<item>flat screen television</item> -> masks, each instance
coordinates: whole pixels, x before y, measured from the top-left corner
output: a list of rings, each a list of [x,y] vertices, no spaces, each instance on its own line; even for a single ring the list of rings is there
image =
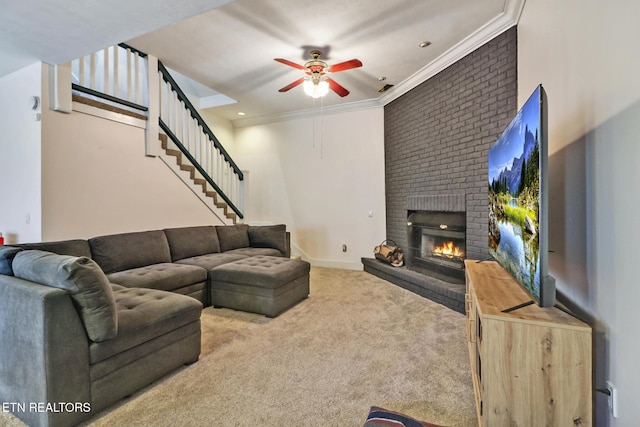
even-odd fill
[[[539,85],[488,152],[489,253],[500,265],[506,269],[529,294],[534,302],[543,307],[555,305],[555,281],[548,273],[548,202],[547,99],[543,86]]]

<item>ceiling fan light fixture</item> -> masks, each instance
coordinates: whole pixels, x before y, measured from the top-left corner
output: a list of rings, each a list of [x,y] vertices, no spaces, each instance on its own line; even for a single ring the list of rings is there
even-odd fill
[[[304,92],[309,96],[313,98],[319,98],[324,96],[328,94],[329,88],[329,84],[326,78],[314,78],[312,75],[304,79],[303,86]]]
[[[327,75],[348,70],[362,66],[362,62],[356,58],[329,66],[326,62],[319,60],[321,53],[319,50],[310,52],[313,59],[309,61],[303,66],[282,58],[274,58],[274,60],[283,64],[297,69],[303,71],[306,75],[279,89],[279,92],[286,92],[295,87],[302,85],[306,94],[314,98],[319,98],[325,96],[330,89],[341,97],[349,96],[349,91]]]

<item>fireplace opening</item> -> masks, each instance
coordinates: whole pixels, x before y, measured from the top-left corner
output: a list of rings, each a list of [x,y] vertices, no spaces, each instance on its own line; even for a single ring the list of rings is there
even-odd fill
[[[464,283],[464,260],[466,256],[466,212],[456,212],[424,211],[408,211],[407,230],[408,250],[405,257],[407,268],[426,274],[431,275],[452,283]]]

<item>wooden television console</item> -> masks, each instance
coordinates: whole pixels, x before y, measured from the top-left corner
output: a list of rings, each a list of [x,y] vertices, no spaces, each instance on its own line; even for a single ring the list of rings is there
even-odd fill
[[[591,327],[556,307],[541,308],[535,303],[506,313],[502,311],[524,304],[532,299],[509,273],[496,262],[466,260],[466,320],[468,345],[479,426],[592,426],[592,334]]]

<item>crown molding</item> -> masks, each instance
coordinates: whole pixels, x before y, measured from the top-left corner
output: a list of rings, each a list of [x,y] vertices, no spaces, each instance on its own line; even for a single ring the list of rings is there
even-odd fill
[[[464,58],[469,54],[517,24],[524,6],[525,0],[506,0],[504,9],[502,13],[454,46],[417,72],[399,84],[393,87],[390,91],[380,98],[382,105],[386,105],[437,74],[451,65]]]
[[[384,106],[406,93],[461,59],[517,24],[519,20],[526,0],[505,0],[503,12],[434,60],[402,82],[396,85],[379,98],[375,98],[367,100],[330,106],[285,113],[261,116],[253,118],[244,118],[233,120],[232,123],[235,128],[251,126],[298,119],[314,117],[327,114],[336,114]]]

